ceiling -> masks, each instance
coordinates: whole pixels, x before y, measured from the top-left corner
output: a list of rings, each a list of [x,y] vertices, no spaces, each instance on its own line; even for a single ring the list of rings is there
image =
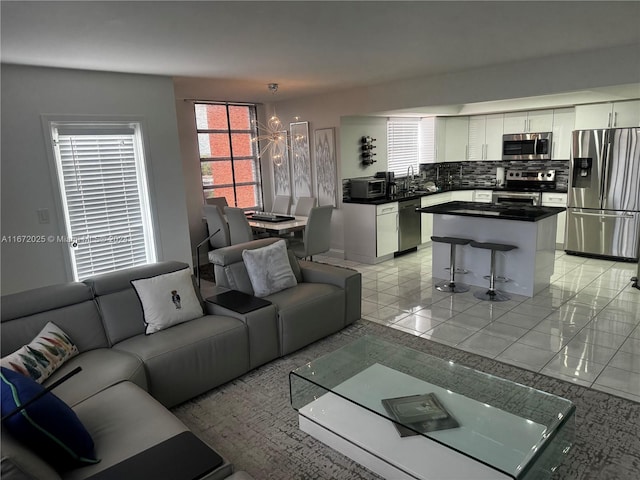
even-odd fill
[[[640,43],[640,2],[590,1],[586,2],[378,1],[305,1],[291,2],[269,1],[140,1],[1,1],[1,59],[4,63],[176,76],[176,82],[196,82],[216,88],[227,84],[235,100],[262,102],[274,101],[266,86],[273,81],[279,84],[278,100],[392,81],[459,71],[520,60]]]

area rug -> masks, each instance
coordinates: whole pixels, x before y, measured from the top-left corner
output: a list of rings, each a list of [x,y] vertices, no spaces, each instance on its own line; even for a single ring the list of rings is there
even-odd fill
[[[365,320],[360,320],[342,331],[283,358],[278,359],[235,380],[177,407],[172,410],[195,434],[214,447],[238,469],[246,470],[259,480],[359,480],[380,478],[368,470],[299,430],[297,416],[289,401],[288,375],[291,370],[345,345],[364,335],[376,335],[388,341],[406,346],[569,399],[576,405],[576,436],[574,448],[552,478],[560,480],[596,479],[601,480],[637,480],[640,472],[640,404],[635,402],[523,369],[440,344]]]

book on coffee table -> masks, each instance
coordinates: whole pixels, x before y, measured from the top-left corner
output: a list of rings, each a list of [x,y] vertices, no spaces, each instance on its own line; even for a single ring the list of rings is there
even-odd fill
[[[440,430],[459,427],[457,420],[449,413],[436,396],[432,393],[407,396],[385,399],[382,400],[382,404],[391,417],[400,423],[393,422],[401,437],[418,435],[418,432],[424,433],[432,431]]]

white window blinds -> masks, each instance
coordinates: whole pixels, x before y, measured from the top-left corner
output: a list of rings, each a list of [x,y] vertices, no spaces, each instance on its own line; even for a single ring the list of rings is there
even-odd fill
[[[52,124],[52,135],[65,216],[69,244],[75,279],[81,280],[89,276],[156,261],[141,138],[139,124],[113,125],[71,126],[60,124]]]
[[[413,121],[409,119],[398,120],[390,119],[387,123],[387,153],[388,165],[387,170],[395,173],[396,176],[406,177],[409,166],[413,166],[414,173],[418,175],[419,143],[419,129],[420,124],[417,119]]]

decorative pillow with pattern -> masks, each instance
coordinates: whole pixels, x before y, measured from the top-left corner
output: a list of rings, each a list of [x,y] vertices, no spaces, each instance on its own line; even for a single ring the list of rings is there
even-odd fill
[[[297,280],[290,263],[285,240],[278,240],[278,241],[265,247],[249,250],[244,250],[242,253],[243,260],[253,288],[255,297],[263,297],[297,285]]]
[[[189,267],[181,270],[148,278],[131,281],[142,305],[146,327],[146,334],[151,334],[177,324],[204,316],[202,306],[196,294]]]
[[[19,441],[59,471],[63,471],[100,462],[96,456],[93,439],[76,414],[67,404],[28,377],[5,368],[0,368],[1,400],[1,412],[3,416],[15,413],[3,420],[3,435],[5,428]],[[39,395],[43,395],[31,403],[28,403]],[[23,408],[16,412],[19,407]]]
[[[5,357],[0,361],[0,365],[30,377],[40,384],[45,380],[66,361],[79,353],[77,348],[68,335],[53,323],[49,321],[35,339],[15,352]]]

